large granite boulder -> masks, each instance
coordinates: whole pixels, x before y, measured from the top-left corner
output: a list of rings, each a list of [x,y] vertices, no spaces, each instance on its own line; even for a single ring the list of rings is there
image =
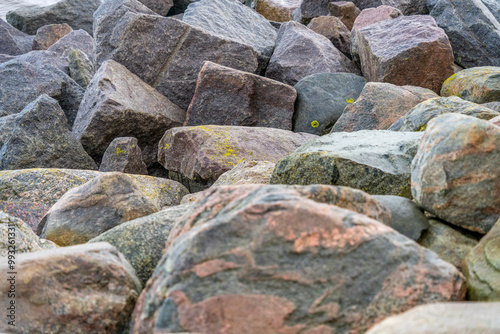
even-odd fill
[[[38,29],[34,38],[32,46],[32,50],[46,50],[60,39],[69,33],[74,30],[67,24],[64,23],[60,24],[50,24],[43,26]]]
[[[322,16],[313,19],[306,27],[310,29],[319,34],[324,36],[330,40],[334,46],[346,56],[350,57],[351,42],[350,41],[350,31],[340,19],[334,16]]]
[[[46,6],[31,6],[27,5],[7,13],[7,21],[16,28],[30,35],[35,35],[38,29],[43,26],[50,24],[57,24],[66,23],[74,29],[83,29],[92,35],[93,15],[94,11],[101,5],[101,0],[88,0],[84,1],[76,0],[62,0],[52,5]]]
[[[141,285],[133,269],[124,257],[113,247],[106,243],[74,246],[23,254],[16,257],[15,274],[11,284],[15,284],[15,332],[26,333],[100,333],[104,334],[121,333],[127,328],[135,302],[141,290]],[[4,302],[8,300],[10,284],[2,284],[0,296]],[[0,332],[9,333],[13,328],[5,318],[0,324]],[[4,274],[11,270],[6,261],[2,261],[0,268]]]
[[[455,268],[394,230],[363,214],[314,200],[314,187],[300,191],[289,188],[262,186],[216,187],[205,193],[194,212],[186,214],[170,234],[165,255],[159,263],[147,287],[140,296],[132,318],[131,331],[135,333],[163,332],[240,333],[364,333],[370,326],[388,316],[430,302],[462,300],[465,292],[464,279]]]
[[[99,170],[102,172],[110,172],[115,171],[124,173],[148,175],[147,167],[143,160],[142,152],[135,137],[116,137],[110,144],[104,153]]]
[[[100,162],[107,147],[117,137],[131,136],[137,138],[140,147],[144,155],[144,161],[148,167],[155,163],[158,149],[158,142],[167,129],[181,125],[185,117],[184,111],[170,101],[131,72],[124,66],[114,61],[110,60],[103,63],[90,82],[86,90],[73,127],[73,133],[96,162]]]
[[[6,55],[10,55],[14,56],[26,53],[32,50],[32,45],[34,36],[30,36],[18,30],[0,18],[0,54]]]
[[[255,10],[262,15],[267,19],[271,21],[280,22],[286,22],[292,20],[292,14],[294,10],[300,6],[302,0],[255,0]]]
[[[394,195],[411,198],[410,187],[410,166],[417,149],[422,134],[408,132],[402,133],[382,130],[372,131],[363,130],[350,133],[346,132],[331,133],[301,146],[291,154],[277,162],[271,180],[271,184],[326,184],[346,186],[359,189],[374,195]]]
[[[272,173],[275,167],[275,163],[268,161],[243,161],[237,164],[230,170],[224,173],[217,179],[213,185],[213,187],[217,186],[226,185],[253,184],[269,184]]]
[[[290,21],[281,25],[276,42],[276,47],[267,68],[265,75],[270,78],[290,85],[294,85],[303,78],[311,74],[329,72],[329,73],[342,72],[347,72],[357,74],[361,74],[353,63],[343,54],[325,37],[316,33],[297,22]]]
[[[430,120],[412,164],[412,194],[416,201],[427,211],[448,222],[476,232],[487,233],[500,217],[500,166],[500,128],[489,122],[468,116],[449,113]]]
[[[457,96],[465,100],[480,104],[500,101],[500,67],[489,66],[487,67],[476,67],[463,70],[454,74],[445,81],[441,89],[441,96],[445,97],[452,96]]]
[[[390,20],[386,20],[366,26],[357,30],[358,49],[362,72],[368,81],[388,82],[398,85],[409,85],[427,88],[439,93],[443,82],[454,73],[454,59],[452,49],[447,36],[443,30],[437,26],[433,18],[429,16],[416,15],[414,16],[403,16]]]
[[[58,41],[48,48],[48,50],[58,53],[61,57],[67,58],[69,54],[72,50],[79,50],[85,53],[88,58],[93,62],[93,51],[94,39],[85,30],[79,29],[80,30],[75,30],[69,33],[60,39]]]

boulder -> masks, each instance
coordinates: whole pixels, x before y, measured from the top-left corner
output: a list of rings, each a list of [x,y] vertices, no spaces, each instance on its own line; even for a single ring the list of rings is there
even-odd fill
[[[8,170],[34,168],[59,168],[82,169],[96,169],[97,167],[95,163],[68,129],[66,116],[57,101],[44,94],[26,106],[20,113],[0,118],[0,170]]]
[[[66,23],[74,29],[83,29],[92,35],[93,19],[93,12],[101,5],[101,0],[89,0],[85,1],[75,0],[62,0],[54,4],[47,6],[38,6],[28,5],[16,9],[7,13],[7,21],[16,28],[30,35],[35,35],[38,29],[43,26],[50,24],[59,24]]]
[[[141,285],[128,261],[113,247],[106,243],[97,243],[22,254],[16,257],[15,293],[16,317],[15,324],[16,332],[29,333],[98,333],[107,334],[123,332],[127,327],[136,300],[141,290]],[[1,284],[0,297],[7,302],[10,284]],[[3,320],[0,324],[0,332],[10,332],[13,327]],[[9,271],[6,260],[1,262],[0,267],[5,274]]]
[[[330,2],[328,6],[330,15],[338,18],[342,21],[349,31],[351,31],[353,27],[355,21],[357,17],[361,12],[359,8],[352,2],[348,1],[337,1],[335,2]]]
[[[43,70],[41,69],[48,65],[47,71],[54,70],[51,68],[56,68],[65,74],[69,76],[69,64],[68,59],[55,52],[46,50],[35,50],[15,57],[16,62],[24,62],[28,63],[34,67],[38,71]]]
[[[162,16],[166,16],[167,15],[174,4],[174,0],[139,0],[140,2],[153,11]]]
[[[479,233],[487,233],[500,217],[500,164],[500,128],[489,122],[468,116],[456,114],[444,114],[430,121],[425,132],[412,165],[412,194],[416,201],[427,211],[448,222]]]
[[[185,112],[131,72],[124,66],[110,59],[102,65],[93,77],[86,90],[73,127],[73,133],[96,162],[100,162],[107,147],[117,137],[131,136],[137,138],[140,147],[144,155],[144,161],[149,168],[156,161],[158,142],[167,129],[181,125],[185,117]]]
[[[326,72],[330,73],[341,72],[347,72],[357,74],[361,74],[353,63],[343,54],[325,37],[316,33],[297,22],[290,21],[282,24],[279,30],[275,50],[271,58],[265,74],[266,77],[291,85],[295,85],[298,81],[307,76],[313,74]]]
[[[268,161],[243,161],[237,164],[230,170],[224,173],[217,179],[213,185],[213,187],[217,186],[228,185],[251,184],[269,184],[271,176],[275,166],[275,163]]]
[[[453,53],[448,38],[443,29],[439,28],[432,17],[420,15],[403,16],[390,20],[386,20],[366,26],[357,30],[358,49],[362,72],[368,81],[386,82],[398,85],[412,85],[427,88],[439,93],[443,82],[454,73],[454,62]]]
[[[71,78],[80,85],[84,90],[88,86],[94,74],[94,68],[92,63],[84,52],[80,50],[76,49],[77,50],[71,50],[68,54],[68,59],[69,73]]]
[[[320,73],[307,76],[299,81],[294,87],[297,92],[293,125],[293,131],[298,132],[305,132],[319,135],[323,135],[329,133],[334,125],[341,116],[345,108],[357,100],[366,83],[365,78],[349,73]]]
[[[294,105],[297,94],[294,88],[280,82],[249,73],[226,67],[207,61],[202,68],[199,75],[195,93],[186,114],[185,126],[210,125],[223,125],[269,127],[287,130],[292,130],[292,119],[294,111]]]
[[[323,16],[312,19],[307,28],[312,30],[318,34],[322,35],[329,39],[335,47],[345,55],[350,57],[350,51],[351,47],[350,38],[350,31],[344,24],[340,19],[334,16]]]
[[[139,174],[146,175],[148,174],[147,167],[142,158],[142,152],[135,137],[118,137],[113,140],[108,147],[105,152],[100,166],[99,171],[104,172],[113,172],[113,171],[132,174]]]
[[[364,130],[350,133],[346,132],[332,133],[306,143],[292,153],[276,163],[275,169],[271,178],[271,184],[327,184],[345,186],[360,189],[370,194],[379,195],[396,195],[411,198],[410,187],[410,166],[417,149],[422,133],[401,132]]]
[[[500,66],[500,15],[494,16],[485,4],[495,2],[484,0],[479,1],[461,0],[428,0],[427,5],[430,11],[430,15],[434,17],[439,27],[441,27],[449,37],[455,58],[455,62],[465,68],[481,66]]]
[[[453,113],[471,116],[481,119],[488,120],[500,115],[499,113],[481,105],[467,101],[455,96],[449,97],[440,97],[429,99],[418,104],[409,111],[399,120],[392,125],[388,130],[401,131],[425,131],[427,125],[430,120],[440,115],[447,113]]]
[[[452,96],[457,96],[465,100],[480,104],[500,101],[500,67],[486,66],[488,67],[477,67],[466,69],[454,74],[444,82],[441,91],[441,96],[445,97]]]
[[[411,109],[420,103],[428,99],[438,97],[438,95],[427,89],[410,86],[402,86],[402,87],[387,83],[379,83],[369,82],[364,87],[358,99],[353,103],[346,106],[343,113],[333,127],[331,132],[340,132],[345,131],[349,132],[363,130],[384,130],[388,129]]]
[[[500,101],[496,102],[483,103],[482,106],[488,108],[489,108],[495,111],[500,112]]]
[[[81,186],[72,189],[65,193],[50,209],[40,223],[43,227],[41,236],[59,245],[64,246],[84,243],[104,232],[122,223],[154,213],[167,206],[178,205],[182,197],[189,192],[180,184],[171,180],[150,177],[134,178],[130,175],[116,172],[102,174],[93,180]]]
[[[500,126],[500,116],[498,116],[492,119],[490,119],[490,122],[498,126]]]
[[[223,38],[175,19],[159,16],[135,0],[117,0],[104,2],[95,13],[94,33],[95,43],[96,64],[98,68],[105,60],[112,59],[122,64],[130,71],[157,90],[182,109],[186,110],[194,94],[197,78],[204,61],[212,61],[221,65],[248,72],[254,73],[259,71],[259,54],[253,47],[231,40]]]
[[[0,18],[0,54],[6,55],[10,55],[14,56],[26,53],[31,51],[33,42],[34,36],[30,36],[18,30]]]
[[[181,174],[183,183],[186,183],[191,191],[208,187],[215,182],[220,175],[231,169],[237,164],[245,160],[264,161],[274,162],[289,154],[308,140],[316,138],[316,136],[303,133],[296,133],[279,129],[255,127],[223,126],[207,125],[209,126],[179,127],[166,131],[159,144],[158,160],[167,170]],[[188,184],[193,181],[201,186],[197,188],[193,188]]]
[[[262,15],[267,19],[271,21],[280,22],[286,22],[292,20],[292,14],[294,10],[300,6],[302,0],[255,0],[255,10]]]
[[[74,30],[67,24],[63,23],[64,24],[51,24],[40,27],[37,31],[33,41],[32,50],[46,50],[55,43],[61,38],[69,33]]]
[[[86,54],[87,57],[93,62],[93,49],[94,39],[85,30],[79,29],[71,32],[64,36],[51,46],[50,46],[48,50],[58,53],[61,57],[67,58],[69,53],[73,50],[79,50]]]
[[[302,190],[303,195],[294,188],[255,186],[218,187],[204,193],[194,212],[185,215],[170,233],[165,254],[139,299],[132,318],[131,332],[138,333],[162,332],[241,333],[343,333],[363,333],[376,322],[390,315],[402,312],[417,305],[432,302],[462,300],[465,292],[464,279],[454,267],[438,258],[436,254],[421,247],[414,242],[381,223],[363,214],[314,200],[317,185]],[[360,197],[358,203],[366,202]]]

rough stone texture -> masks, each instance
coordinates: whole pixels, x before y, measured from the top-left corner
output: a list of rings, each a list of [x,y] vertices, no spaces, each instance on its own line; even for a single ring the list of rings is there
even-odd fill
[[[323,135],[329,133],[334,125],[341,116],[346,106],[357,100],[366,83],[365,78],[349,73],[321,73],[308,76],[300,80],[294,87],[297,93],[293,126],[293,131],[298,132],[305,132],[319,135]]]
[[[275,166],[275,163],[268,161],[244,161],[237,164],[230,170],[222,174],[213,185],[213,187],[217,186],[228,185],[251,184],[269,184],[271,176]]]
[[[84,1],[78,0],[62,0],[52,5],[43,7],[37,6],[26,6],[7,13],[7,20],[12,26],[30,35],[35,35],[38,29],[43,26],[50,24],[59,24],[66,23],[74,29],[83,29],[92,35],[93,14],[102,2],[99,0],[88,0]]]
[[[463,333],[494,334],[500,332],[500,321],[498,315],[500,311],[500,303],[459,303],[456,302],[452,303],[441,303],[418,306],[402,314],[390,317],[371,328],[366,334],[450,334]]]
[[[494,118],[489,120],[489,122],[490,122],[498,126],[500,126],[500,116],[498,116]]]
[[[488,232],[500,216],[500,163],[500,128],[489,122],[472,117],[456,114],[445,114],[430,121],[421,142],[417,153],[412,163],[412,194],[419,204],[427,211],[448,222],[476,232],[484,233]]]
[[[171,230],[176,222],[191,206],[191,204],[185,204],[172,207],[144,217],[135,219],[119,225],[101,234],[95,238],[91,239],[88,243],[101,242],[107,242],[116,247],[119,252],[125,256],[135,270],[139,279],[144,286],[153,273],[156,266],[162,256],[166,241]]]
[[[70,26],[65,23],[61,24],[51,24],[41,27],[37,30],[36,35],[34,38],[32,46],[32,50],[46,50],[61,38],[69,33],[73,30]]]
[[[255,0],[255,10],[262,15],[267,19],[271,21],[280,22],[286,22],[292,20],[292,14],[294,10],[300,6],[302,0]]]
[[[73,133],[96,162],[100,162],[105,151],[114,138],[130,136],[137,139],[144,155],[144,161],[149,168],[156,161],[158,142],[167,129],[181,125],[185,117],[185,112],[175,105],[120,64],[111,60],[104,62],[92,79],[86,90],[73,127]]]
[[[169,11],[174,4],[174,0],[139,0],[140,2],[150,9],[162,16],[166,16],[169,12]]]
[[[169,12],[170,16],[177,17],[181,17],[178,19],[182,19],[182,16],[184,12],[191,3],[198,1],[199,0],[173,0],[174,5],[173,6],[170,10]]]
[[[359,189],[374,195],[396,195],[411,198],[410,187],[410,164],[416,152],[422,134],[409,132],[403,133],[388,131],[368,131],[364,130],[351,133],[344,132],[328,134],[303,145],[288,156],[277,162],[271,180],[271,184],[328,184],[346,186]]]
[[[356,74],[361,74],[353,63],[343,54],[325,37],[316,33],[302,25],[296,22],[291,21],[281,25],[279,30],[275,49],[265,73],[266,77],[277,80],[290,85],[294,85],[303,78],[311,74],[329,72],[329,73],[342,72],[348,72]]]
[[[68,191],[52,206],[40,223],[43,227],[41,236],[62,246],[84,243],[104,232],[122,223],[154,213],[166,206],[178,205],[182,197],[188,193],[184,187],[175,181],[157,178],[145,177],[141,179],[133,178],[129,175],[115,172],[116,173],[106,173],[83,185]]]
[[[103,3],[95,13],[94,32],[96,61],[98,67],[107,59],[112,59],[122,64],[148,84],[155,88],[175,104],[186,110],[193,96],[199,71],[205,61],[212,61],[224,66],[253,73],[259,71],[259,57],[257,52],[250,46],[219,37],[175,19],[162,17],[157,15],[135,0],[118,0]]]
[[[441,96],[445,97],[450,96],[457,96],[465,100],[480,104],[492,102],[500,101],[500,67],[488,66],[490,67],[478,67],[466,69],[454,74],[444,82],[441,91]]]
[[[75,30],[69,33],[63,37],[51,46],[48,50],[55,52],[61,55],[62,57],[67,58],[69,53],[73,50],[79,50],[85,53],[90,60],[93,61],[93,51],[94,39],[86,31],[79,29],[81,30]]]
[[[464,261],[464,273],[467,279],[468,289],[468,296],[470,300],[495,301],[500,301],[500,222],[500,218],[493,228],[482,238],[477,246],[469,252]]]
[[[364,333],[369,326],[392,314],[402,312],[416,305],[432,302],[464,299],[464,280],[455,268],[394,230],[362,214],[305,198],[292,189],[260,186],[236,186],[232,187],[218,187],[207,192],[192,214],[186,215],[170,233],[166,251],[146,289],[142,293],[133,314],[131,328],[134,333],[162,332],[243,333]],[[302,192],[314,193],[316,185]]]
[[[443,82],[454,73],[453,53],[448,38],[442,29],[438,27],[432,17],[421,15],[403,16],[369,25],[357,30],[358,49],[362,72],[368,81],[388,82],[398,85],[412,85],[427,88],[439,93]]]
[[[479,236],[476,235],[466,230],[451,226],[442,221],[435,219],[428,219],[429,226],[428,230],[423,233],[421,238],[418,241],[419,244],[437,253],[440,258],[452,264],[461,271],[463,267],[463,261],[467,254],[478,244]]]
[[[49,66],[49,69],[46,71],[50,71],[53,66],[65,74],[69,75],[69,63],[67,59],[54,52],[45,50],[37,50],[35,51],[31,51],[27,53],[15,57],[16,61],[20,61],[28,63],[33,66],[37,71],[41,70],[44,66]]]
[[[68,129],[66,117],[56,100],[44,94],[28,105],[20,113],[0,118],[0,170],[7,170],[33,168],[59,168],[82,169],[97,169],[96,164],[90,157]]]
[[[357,17],[361,12],[359,8],[352,2],[348,1],[338,1],[336,2],[330,2],[328,7],[330,15],[337,17],[342,21],[349,31],[351,31],[353,27],[355,21]]]
[[[211,124],[216,125],[251,126],[278,128],[286,130],[292,130],[292,119],[294,111],[294,105],[297,94],[294,88],[279,82],[246,72],[236,70],[210,62],[206,62],[200,72],[194,96],[187,111],[184,125],[191,126]]]
[[[99,175],[98,171],[62,169],[25,169],[19,170],[0,171],[0,210],[25,221],[35,232],[41,219],[50,208],[68,190],[83,184]]]
[[[100,166],[99,171],[104,172],[110,172],[115,171],[124,173],[148,175],[147,167],[142,158],[142,152],[139,146],[136,138],[130,137],[118,137],[113,140],[108,147],[105,152]]]
[[[411,109],[420,103],[428,99],[438,97],[438,95],[427,89],[409,86],[404,86],[400,87],[387,83],[377,83],[369,82],[364,87],[359,97],[354,103],[347,105],[343,113],[333,127],[332,132],[368,130],[383,130],[388,129]]]
[[[197,192],[195,193],[191,193],[187,195],[184,196],[181,201],[180,204],[186,204],[191,203],[197,201],[198,197],[199,194],[203,192]]]
[[[420,103],[414,107],[399,120],[389,128],[389,130],[400,131],[425,131],[427,125],[430,120],[440,115],[447,113],[454,113],[466,115],[481,119],[488,120],[500,115],[499,113],[476,103],[469,102],[455,96],[450,97],[432,98]]]
[[[224,126],[210,126],[185,127],[173,128],[165,133],[159,144],[158,160],[167,170],[180,173],[184,178],[204,184],[205,188],[213,183],[222,174],[231,169],[237,164],[245,160],[264,161],[275,161],[282,158],[310,139],[317,138],[313,135],[269,128]]]
[[[57,248],[57,245],[49,241],[45,240],[42,242],[29,226],[20,219],[9,215],[1,210],[0,212],[0,256],[4,257],[8,257],[8,255],[18,255],[23,253],[41,251],[39,250]],[[13,243],[9,242],[14,239]]]
[[[6,22],[0,18],[0,54],[5,55],[11,55],[13,56],[23,54],[31,51],[34,36],[30,36],[16,29]]]
[[[16,333],[73,333],[77,334],[92,333],[110,334],[123,332],[127,327],[136,300],[141,290],[141,285],[128,261],[112,246],[106,243],[98,243],[23,254],[16,257],[16,323]],[[1,300],[7,300],[10,285],[2,284],[0,295]],[[12,327],[5,321],[1,321],[0,332],[10,332]],[[0,264],[1,272],[8,273],[7,261]]]
[[[496,102],[491,102],[482,104],[483,107],[489,108],[495,111],[500,112],[500,101]]]
[[[13,114],[21,112],[25,107],[39,96],[43,94],[47,94],[58,101],[68,120],[68,127],[71,128],[84,93],[83,89],[65,73],[53,66],[47,65],[40,67],[18,59],[15,59],[8,62],[0,64],[0,97],[0,109],[9,114]]]
[[[427,5],[431,14],[435,19],[439,27],[443,28],[450,40],[455,58],[455,62],[465,68],[480,66],[500,66],[500,15],[494,16],[490,10],[484,5],[488,2],[495,3],[490,1],[483,0],[479,1],[461,0],[427,0]]]
[[[92,63],[84,52],[80,50],[76,49],[77,50],[72,50],[68,53],[69,71],[70,77],[76,82],[83,88],[87,88],[94,74],[94,67]]]
[[[410,200],[406,198],[396,196],[380,195],[375,195],[374,198],[384,206],[390,210],[391,214],[391,222],[389,226],[411,239],[417,241],[421,236],[423,232],[429,228],[429,223],[423,211],[423,209]]]
[[[329,39],[337,49],[350,58],[351,41],[350,43],[350,31],[344,24],[340,19],[334,16],[322,16],[313,19],[308,25],[307,27],[312,30],[318,34],[322,35]]]

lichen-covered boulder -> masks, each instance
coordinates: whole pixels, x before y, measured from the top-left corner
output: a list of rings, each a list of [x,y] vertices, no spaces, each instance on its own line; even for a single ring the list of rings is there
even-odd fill
[[[230,170],[220,175],[213,185],[213,186],[247,184],[269,184],[271,176],[275,166],[275,162],[263,161],[244,161],[237,164]]]
[[[454,74],[445,81],[441,89],[441,96],[445,97],[452,96],[457,96],[465,100],[480,104],[492,102],[500,101],[500,67],[488,66],[486,67],[476,67],[463,70]]]
[[[33,41],[32,50],[46,50],[55,43],[61,38],[69,33],[74,30],[67,24],[64,23],[60,24],[51,24],[40,27],[37,31]]]
[[[139,146],[136,138],[130,137],[118,137],[113,140],[106,150],[103,156],[99,171],[104,172],[110,172],[115,171],[124,173],[148,175],[148,173],[146,165],[142,158],[142,152]]]
[[[76,49],[72,50],[68,53],[68,59],[69,73],[71,78],[76,82],[83,88],[86,89],[90,82],[94,74],[94,67],[92,63],[85,53],[80,50]]]

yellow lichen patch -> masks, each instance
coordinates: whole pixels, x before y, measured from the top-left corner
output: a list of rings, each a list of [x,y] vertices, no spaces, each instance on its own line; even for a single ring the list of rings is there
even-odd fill
[[[350,98],[346,99],[346,102],[348,103],[352,103],[355,101],[353,100],[355,99]]]
[[[118,146],[116,149],[116,154],[119,155],[123,153],[124,155],[126,152],[125,150],[121,150]]]
[[[315,120],[311,122],[311,126],[314,128],[317,128],[319,126],[319,122]]]

